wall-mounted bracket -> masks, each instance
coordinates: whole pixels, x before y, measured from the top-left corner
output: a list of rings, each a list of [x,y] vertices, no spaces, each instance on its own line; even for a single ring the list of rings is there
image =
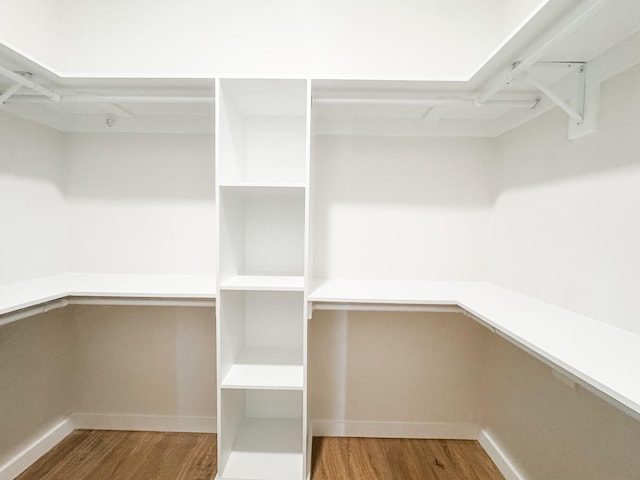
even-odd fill
[[[577,135],[575,129],[579,129],[585,122],[586,108],[588,100],[587,98],[586,79],[587,63],[582,63],[576,72],[575,89],[575,93],[571,95],[571,100],[565,100],[563,97],[541,81],[534,75],[527,71],[523,75],[530,83],[570,117],[569,130],[569,138],[572,139],[582,135]],[[553,63],[553,66],[560,65],[565,65],[572,66],[576,63]]]
[[[3,104],[21,88],[22,88],[22,84],[16,83],[6,89],[1,95],[0,93],[0,105]]]

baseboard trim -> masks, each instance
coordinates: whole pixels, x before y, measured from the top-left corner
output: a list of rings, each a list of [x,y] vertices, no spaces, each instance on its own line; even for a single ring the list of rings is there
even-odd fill
[[[506,479],[507,480],[526,480],[526,477],[520,473],[502,449],[489,433],[485,430],[481,430],[478,435],[477,439],[480,444]]]
[[[12,480],[14,479],[73,431],[75,427],[71,419],[68,418],[61,421],[40,435],[26,447],[3,465],[0,465],[0,480]]]
[[[479,428],[476,424],[468,423],[430,423],[408,422],[386,422],[315,420],[313,424],[313,436],[320,436],[387,438],[409,438],[432,439],[463,439],[474,440],[478,438]]]
[[[76,429],[109,430],[145,431],[168,432],[203,433],[216,433],[216,417],[165,416],[159,415],[138,415],[104,414],[76,413],[71,416],[72,422]]]

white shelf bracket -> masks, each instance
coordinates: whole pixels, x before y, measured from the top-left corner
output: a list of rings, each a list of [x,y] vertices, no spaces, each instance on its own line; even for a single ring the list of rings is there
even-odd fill
[[[579,108],[575,109],[550,88],[544,84],[534,76],[528,72],[523,74],[535,87],[555,104],[563,110],[574,121],[580,125],[583,121],[583,113]],[[583,97],[583,95],[578,94],[578,97]]]
[[[6,89],[1,95],[0,93],[0,105],[3,104],[21,88],[22,88],[22,84],[16,83]]]
[[[579,138],[595,132],[597,128],[597,120],[599,108],[601,81],[597,79],[595,75],[590,75],[589,70],[586,63],[578,70],[578,80],[576,101],[583,117],[582,122],[570,122],[569,125],[568,135],[570,140]]]

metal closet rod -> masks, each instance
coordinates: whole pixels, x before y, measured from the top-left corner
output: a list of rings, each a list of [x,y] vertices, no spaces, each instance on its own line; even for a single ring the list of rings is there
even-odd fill
[[[112,297],[96,296],[65,296],[65,297],[41,303],[0,315],[0,326],[5,325],[37,315],[72,305],[97,305],[120,306],[133,306],[146,307],[150,306],[177,307],[215,307],[215,299],[193,298],[157,297],[120,297],[116,296]]]
[[[312,106],[324,105],[369,106],[395,106],[438,107],[476,107],[485,105],[488,106],[504,106],[512,108],[522,108],[533,109],[538,103],[539,99],[496,99],[488,100],[482,103],[478,103],[475,98],[466,98],[462,97],[454,98],[400,98],[396,99],[388,98],[355,98],[333,97],[312,97]]]
[[[123,96],[77,95],[60,95],[58,103],[92,103],[96,104],[105,103],[164,103],[169,104],[173,103],[186,104],[211,104],[215,102],[215,98],[211,97],[201,96],[197,97],[193,96]],[[13,96],[10,100],[11,103],[42,103],[47,101],[48,99],[39,96],[31,95]]]
[[[56,101],[60,101],[60,94],[33,81],[28,75],[17,73],[4,67],[0,66],[0,75],[12,81],[17,85],[23,86],[36,92],[50,100]],[[6,101],[10,95],[2,101]],[[18,90],[16,89],[12,94]]]

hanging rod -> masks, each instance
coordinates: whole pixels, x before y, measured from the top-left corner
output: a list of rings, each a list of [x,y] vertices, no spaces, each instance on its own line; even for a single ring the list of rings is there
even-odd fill
[[[479,105],[475,99],[463,98],[433,98],[429,99],[413,98],[400,98],[396,99],[388,98],[372,98],[312,97],[312,106],[325,105],[378,106],[405,106],[428,107],[439,107],[443,106],[456,107],[502,106],[513,108],[524,108],[531,109],[537,106],[539,99],[497,99],[489,100]]]
[[[215,98],[207,96],[128,96],[124,95],[116,96],[84,95],[60,95],[59,103],[91,103],[95,104],[106,103],[164,103],[195,104],[211,104],[215,103]],[[13,96],[10,100],[11,103],[41,103],[45,101],[42,97],[30,95]]]
[[[50,301],[41,303],[0,315],[0,326],[6,325],[21,320],[57,309],[63,308],[72,305],[95,305],[118,306],[134,306],[147,307],[151,306],[172,307],[215,307],[216,303],[215,299],[171,297],[129,297],[107,296],[73,296],[73,295]]]
[[[14,82],[30,89],[46,97],[51,100],[56,101],[60,101],[60,94],[35,82],[31,79],[29,74],[23,74],[15,72],[4,67],[0,66],[0,75]]]
[[[480,104],[484,104],[488,101],[505,87],[511,83],[521,74],[526,71],[539,60],[552,48],[576,30],[590,19],[607,4],[611,0],[595,0],[580,9],[571,19],[567,20],[548,37],[534,48],[524,59],[514,63],[506,73],[495,80],[484,93],[477,97],[476,101]]]
[[[26,318],[48,312],[57,309],[63,308],[71,304],[67,298],[62,298],[51,301],[24,308],[10,313],[4,314],[0,316],[0,326],[15,322]]]
[[[458,313],[463,312],[463,309],[455,305],[438,305],[418,304],[414,305],[404,304],[382,304],[364,303],[342,302],[321,302],[311,301],[311,307],[309,310],[309,317],[315,311],[321,311],[325,310],[332,311],[338,310],[342,311],[397,312],[432,313]]]
[[[15,84],[7,88],[0,96],[0,104],[3,104],[21,88],[24,87],[19,83],[15,83]]]

